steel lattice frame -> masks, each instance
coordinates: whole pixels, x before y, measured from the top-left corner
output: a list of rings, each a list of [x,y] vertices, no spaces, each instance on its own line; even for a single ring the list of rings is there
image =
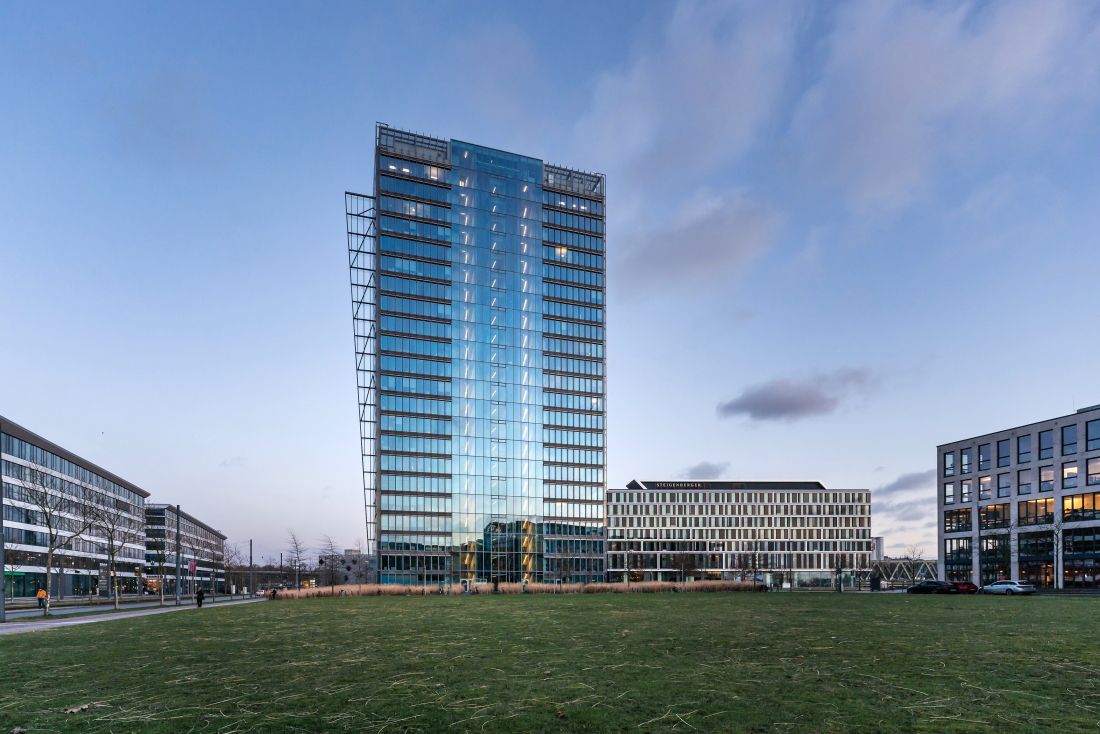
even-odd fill
[[[377,449],[379,414],[378,386],[376,381],[378,352],[378,303],[376,215],[375,197],[345,192],[345,196],[356,366],[363,480],[367,538],[364,552],[370,554],[371,560],[368,574],[372,582],[376,581],[379,567],[378,508],[377,497],[379,468]]]

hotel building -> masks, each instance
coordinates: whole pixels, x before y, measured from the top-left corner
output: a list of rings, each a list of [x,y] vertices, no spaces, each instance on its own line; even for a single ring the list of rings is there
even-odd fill
[[[832,585],[837,567],[848,573],[868,568],[872,549],[870,492],[866,490],[829,490],[817,482],[649,481],[634,480],[623,490],[608,493],[608,580],[621,580],[629,570],[635,580],[677,580],[677,554],[694,554],[699,577],[725,579],[743,577],[749,568],[771,584],[790,580],[792,571],[796,589]]]
[[[551,165],[536,158],[377,125],[373,195],[345,194],[351,279],[365,507],[371,578],[385,582],[432,585],[463,580],[600,580],[604,579],[605,401],[605,180],[602,175]]]
[[[988,584],[1002,578],[1028,580],[1040,588],[1095,588],[1100,555],[1100,406],[1091,406],[1073,414],[937,446],[939,547],[941,552],[940,579]]]

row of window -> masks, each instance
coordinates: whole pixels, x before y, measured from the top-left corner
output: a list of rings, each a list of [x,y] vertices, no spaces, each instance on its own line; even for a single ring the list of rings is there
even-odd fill
[[[544,446],[543,453],[543,460],[550,462],[572,463],[576,464],[603,465],[604,461],[604,451],[578,449],[560,448],[548,446]]]
[[[442,264],[383,255],[380,258],[380,266],[382,271],[391,272],[419,277],[441,280],[451,280],[451,266]]]
[[[1072,489],[1078,487],[1078,461],[1062,463],[1060,484],[1062,489]],[[1038,466],[1038,492],[1053,492],[1056,485],[1055,466]],[[1033,468],[1017,470],[1017,495],[1026,495],[1032,493],[1033,483]],[[1087,459],[1086,485],[1100,485],[1100,456]],[[997,474],[997,498],[1011,497],[1011,472]],[[978,500],[984,500],[993,498],[993,476],[985,476],[978,479]],[[973,480],[962,480],[959,484],[960,491],[959,500],[964,504],[973,501]],[[945,505],[956,503],[954,481],[943,484],[943,496]]]
[[[1086,493],[1062,497],[1062,522],[1092,521],[1100,518],[1100,493]],[[1054,498],[1021,501],[1017,505],[1017,525],[1021,527],[1050,524],[1055,521]],[[981,530],[1011,527],[1010,503],[983,506],[978,509],[979,526]],[[970,532],[972,528],[972,509],[945,510],[944,523],[945,532]]]
[[[402,492],[451,493],[451,477],[441,477],[383,474],[380,478],[379,487],[380,491]]]
[[[380,347],[381,351],[397,352],[441,358],[450,358],[452,354],[452,342],[445,342],[393,336],[383,333],[380,338]]]
[[[446,242],[451,242],[451,227],[432,224],[428,222],[408,220],[387,215],[378,216],[379,229],[383,232],[388,232],[430,240]]]
[[[827,504],[864,504],[870,502],[870,492],[685,492],[612,492],[609,501],[617,503],[650,503],[731,504],[756,504],[775,505],[820,503]],[[779,507],[758,513],[766,515],[789,514],[779,511]],[[733,514],[757,514],[755,510],[751,513],[730,513]],[[811,514],[837,514],[832,512]]]
[[[584,342],[543,336],[543,351],[547,352],[600,359],[604,356],[603,344],[591,342]]]
[[[386,451],[427,454],[433,454],[450,455],[452,450],[452,444],[450,438],[432,438],[426,437],[383,434],[380,440],[380,450]]]
[[[580,392],[602,394],[604,385],[603,380],[591,378],[577,377],[566,375],[543,373],[542,386],[547,389],[562,390],[567,390],[575,392]]]
[[[1061,427],[1061,455],[1066,456],[1078,454],[1078,424],[1073,424]],[[1054,440],[1054,429],[1038,432],[1038,460],[1053,459],[1055,449]],[[1085,423],[1085,451],[1100,450],[1100,419]],[[1029,463],[1032,459],[1032,435],[1017,436],[1017,463]],[[1011,439],[1003,439],[996,442],[997,467],[1011,466]],[[977,471],[988,471],[992,465],[992,443],[978,446]],[[966,474],[973,471],[973,448],[964,448],[959,451],[959,474]],[[955,452],[946,452],[943,456],[943,476],[950,477],[955,475]]]
[[[451,401],[445,401],[384,394],[379,397],[381,410],[406,413],[415,413],[440,416],[451,416]]]
[[[541,294],[548,297],[599,305],[603,305],[603,291],[546,282],[544,280]]]
[[[380,278],[381,291],[444,300],[451,300],[451,284],[443,284],[385,275]]]
[[[451,474],[451,466],[452,462],[450,458],[437,458],[417,456],[407,456],[387,454],[382,454],[379,458],[379,467],[382,471],[439,474]]]
[[[581,270],[564,266],[544,263],[542,267],[542,278],[598,287],[604,287],[604,273],[587,270]]]
[[[395,332],[440,339],[451,339],[452,327],[450,323],[433,321],[425,321],[389,315],[383,315],[380,319],[380,331]]]
[[[384,295],[380,299],[380,310],[394,313],[443,319],[451,319],[452,307],[450,303],[430,302]]]
[[[382,514],[380,518],[381,524],[380,531],[398,531],[451,532],[451,516],[399,515]]]
[[[544,261],[566,263],[571,265],[601,270],[603,270],[603,256],[563,246],[552,247],[543,245],[543,257]]]
[[[603,519],[603,508],[601,504],[592,504],[565,502],[555,502],[545,501],[543,507],[543,515],[547,517],[570,518]]]
[[[604,206],[603,202],[587,199],[580,197],[562,194],[555,192],[543,190],[542,202],[544,205],[567,209],[571,209],[600,216],[604,216]]]
[[[543,487],[544,500],[557,499],[590,501],[603,502],[603,488],[598,486],[563,484],[548,484]]]
[[[580,320],[603,323],[604,312],[603,308],[598,308],[556,301],[543,300],[543,315]]]
[[[380,428],[383,430],[399,432],[441,435],[451,435],[452,431],[451,421],[410,416],[387,415],[383,414],[380,418]]]
[[[451,261],[451,247],[413,240],[409,240],[386,235],[382,235],[379,239],[381,251],[407,255],[416,257],[447,261]]]
[[[542,235],[542,240],[558,246],[553,248],[544,246],[544,250],[559,250],[567,248],[579,248],[603,253],[604,245],[602,237],[555,229],[551,227],[544,227]],[[601,265],[585,265],[586,261],[582,258],[566,260],[584,266],[602,268],[602,256],[589,254],[589,258],[595,258],[589,262],[599,262]],[[561,258],[547,258],[544,253],[544,259],[563,259]]]
[[[427,496],[381,494],[379,505],[380,511],[405,512],[450,513],[452,505],[451,496],[439,496],[433,497]]]
[[[449,224],[451,220],[451,208],[398,198],[391,196],[383,195],[378,197],[380,211],[442,222]]]
[[[543,480],[578,482],[604,482],[604,470],[600,468],[590,468],[566,466],[559,466],[543,464]]]
[[[544,424],[548,426],[558,426],[572,428],[580,428],[596,430],[602,430],[604,426],[604,416],[600,414],[562,412],[546,410],[543,415]]]
[[[379,386],[382,391],[416,393],[435,396],[450,397],[452,393],[452,383],[448,381],[431,380],[382,374],[379,378]]]
[[[382,155],[380,166],[381,170],[386,170],[412,177],[430,180],[446,184],[450,182],[450,173],[448,169],[399,159]]]
[[[599,234],[604,234],[603,220],[550,209],[543,209],[543,223]],[[544,233],[548,232],[551,228],[545,228]]]
[[[544,354],[543,357],[543,369],[547,370],[599,376],[603,375],[603,362],[592,361],[562,357],[556,357]]]
[[[440,203],[451,204],[451,191],[449,187],[441,187],[430,184],[401,179],[383,175],[380,179],[380,190],[385,192],[414,197]]]
[[[379,359],[379,366],[382,371],[420,374],[438,377],[450,377],[452,373],[452,363],[432,360],[402,357],[390,355],[381,355]]]
[[[569,410],[587,410],[599,412],[603,412],[603,398],[594,396],[544,392],[544,407],[553,408],[563,408]]]
[[[604,434],[600,432],[574,431],[544,428],[543,433],[543,443],[552,444],[582,446],[601,448],[604,446]]]
[[[559,336],[574,337],[582,339],[590,339],[596,341],[603,341],[603,327],[591,324],[558,321],[548,318],[543,321],[543,333]]]

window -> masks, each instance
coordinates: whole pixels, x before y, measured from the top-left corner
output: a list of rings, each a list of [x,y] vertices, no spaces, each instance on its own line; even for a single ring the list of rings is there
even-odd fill
[[[1046,492],[1053,491],[1054,487],[1054,470],[1053,466],[1039,467],[1040,477],[1040,483],[1039,492]]]
[[[964,509],[945,511],[944,516],[944,533],[961,532],[970,532],[972,529],[972,512],[970,508]]]
[[[1018,503],[1018,521],[1020,526],[1027,526],[1049,524],[1053,522],[1053,499],[1049,499],[1031,500]]]
[[[1077,424],[1062,427],[1062,456],[1077,454]]]
[[[963,480],[961,483],[961,503],[969,503],[972,499],[972,480]]]
[[[944,454],[943,475],[946,477],[954,476],[955,470],[955,464],[954,462],[955,456],[953,452]]]
[[[1031,459],[1031,434],[1018,437],[1017,442],[1017,463],[1028,463]]]
[[[997,466],[1001,468],[1009,466],[1011,462],[1010,447],[1010,441],[1006,439],[997,442]]]
[[[943,488],[944,504],[954,504],[955,500],[954,483],[946,483]]]
[[[970,562],[972,558],[971,541],[972,539],[968,537],[958,538],[945,539],[945,560],[948,562]]]
[[[979,557],[980,576],[982,585],[992,584],[996,581],[1009,578],[1011,572],[1010,539],[1008,534],[999,534],[981,538]]]
[[[1030,469],[1019,470],[1018,475],[1017,486],[1019,495],[1031,494],[1032,478],[1032,470]]]
[[[1088,493],[1084,494],[1072,495],[1063,497],[1063,521],[1068,522],[1087,521],[1096,520],[1100,509],[1100,496],[1096,493]]]
[[[1086,423],[1086,436],[1087,442],[1086,449],[1090,451],[1100,449],[1100,420],[1094,420]]]
[[[987,500],[992,498],[992,477],[988,476],[979,478],[979,500]]]
[[[1039,460],[1053,458],[1053,430],[1039,432]]]
[[[991,444],[985,444],[978,447],[979,459],[979,464],[978,471],[984,471],[989,470],[991,463]]]
[[[972,469],[972,455],[973,449],[969,448],[961,449],[961,468],[960,473],[965,474],[970,473]]]
[[[1002,498],[1011,496],[1010,490],[1011,490],[1010,473],[1002,473],[998,475],[997,488],[997,494],[998,498]]]
[[[1100,484],[1100,457],[1088,459],[1087,466],[1087,485],[1095,485]]]
[[[991,505],[979,508],[979,522],[981,530],[1008,528],[1010,521],[1010,506],[1007,502],[1003,504]]]
[[[1078,466],[1076,462],[1071,462],[1062,464],[1062,489],[1076,488],[1077,484]]]

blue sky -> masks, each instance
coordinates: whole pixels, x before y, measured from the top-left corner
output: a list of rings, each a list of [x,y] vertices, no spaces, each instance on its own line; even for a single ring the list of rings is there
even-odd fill
[[[0,413],[209,521],[236,541],[256,539],[256,556],[277,555],[290,527],[315,545],[325,533],[350,546],[363,527],[342,192],[368,190],[375,121],[508,150],[608,175],[610,483],[620,487],[632,478],[817,479],[830,487],[879,489],[873,528],[896,550],[916,542],[935,555],[933,477],[935,445],[1100,404],[1100,350],[1093,306],[1099,249],[1100,9],[1095,3],[875,2],[846,3],[501,3],[145,5],[0,5]]]

